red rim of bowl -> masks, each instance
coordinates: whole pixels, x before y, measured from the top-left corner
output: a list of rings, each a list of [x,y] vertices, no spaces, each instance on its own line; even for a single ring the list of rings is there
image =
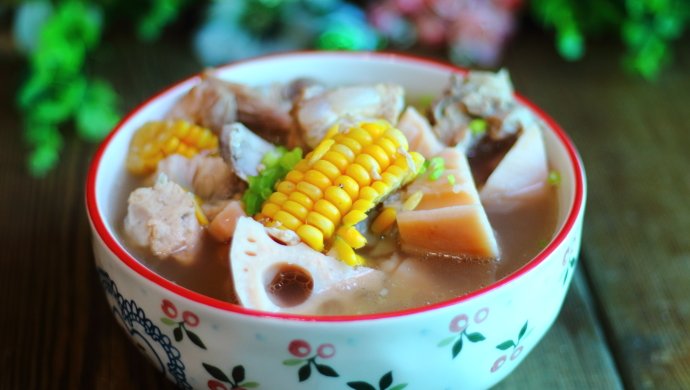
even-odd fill
[[[141,276],[162,288],[189,300],[224,311],[256,317],[263,317],[299,321],[322,322],[348,322],[395,318],[424,313],[459,303],[490,292],[510,283],[538,266],[561,244],[574,225],[583,205],[584,185],[583,169],[579,155],[571,140],[557,123],[537,106],[517,93],[516,98],[530,109],[550,127],[566,150],[575,176],[575,192],[573,202],[565,222],[558,233],[545,249],[522,267],[509,275],[483,288],[455,298],[426,306],[397,311],[360,315],[326,316],[302,315],[267,312],[244,308],[238,305],[206,296],[178,285],[162,277],[145,266],[128,253],[110,233],[103,219],[96,200],[96,181],[102,157],[112,139],[128,121],[146,106],[181,85],[200,76],[195,74],[154,95],[129,113],[114,129],[101,144],[91,161],[86,184],[86,202],[87,212],[95,230],[110,251],[129,268]],[[218,68],[225,69],[250,62],[283,57],[306,56],[322,57],[339,56],[365,59],[370,58],[413,63],[457,73],[465,72],[464,69],[431,59],[416,57],[409,54],[377,52],[321,52],[303,51],[262,56],[232,63]]]

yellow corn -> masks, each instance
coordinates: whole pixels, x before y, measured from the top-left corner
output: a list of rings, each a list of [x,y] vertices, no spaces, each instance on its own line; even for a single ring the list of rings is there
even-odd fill
[[[190,158],[204,150],[214,151],[218,149],[218,139],[210,130],[182,120],[173,121],[153,121],[145,124],[137,130],[131,141],[126,161],[127,169],[134,174],[148,174],[155,171],[160,160],[172,154],[180,154],[186,157]]]
[[[423,197],[423,192],[421,191],[417,191],[410,196],[410,197],[405,200],[402,206],[403,210],[407,211],[411,211],[415,209],[420,203]]]
[[[199,197],[195,195],[194,198],[195,211],[195,215],[200,225],[205,226],[209,224],[208,218],[207,217],[201,208],[202,201]]]
[[[381,212],[373,221],[370,228],[373,233],[378,234],[383,234],[392,227],[396,220],[397,213],[395,209],[391,207],[385,207]]]
[[[361,123],[339,133],[337,127],[332,128],[318,146],[296,165],[276,187],[276,192],[269,197],[262,207],[261,215],[264,223],[295,231],[306,244],[319,252],[332,247],[339,259],[349,265],[362,264],[365,260],[354,251],[366,245],[366,239],[354,226],[366,218],[369,211],[389,194],[414,177],[425,158],[417,153],[408,153],[408,142],[402,133],[385,121]],[[377,219],[377,229],[386,230],[395,220],[395,215],[385,209]]]

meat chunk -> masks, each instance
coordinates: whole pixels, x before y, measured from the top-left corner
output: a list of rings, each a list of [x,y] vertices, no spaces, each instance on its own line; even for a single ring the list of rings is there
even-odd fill
[[[154,255],[162,259],[172,258],[181,263],[187,265],[192,263],[196,252],[199,246],[203,230],[196,216],[197,207],[193,195],[185,190],[177,184],[169,180],[165,175],[161,175],[153,187],[145,187],[137,189],[130,194],[128,201],[128,208],[124,223],[124,231],[133,243],[141,247],[148,247]]]
[[[441,97],[433,105],[430,113],[434,131],[445,145],[456,146],[467,153],[482,137],[487,136],[494,140],[501,140],[507,137],[515,135],[521,128],[531,124],[534,120],[533,115],[526,109],[518,104],[514,97],[514,90],[507,71],[503,70],[496,73],[481,71],[471,71],[464,75],[453,75],[448,86]],[[471,131],[470,126],[474,119],[484,120],[487,124],[487,133]]]
[[[404,106],[404,90],[401,86],[393,84],[377,84],[375,85],[355,85],[323,90],[309,89],[302,99],[297,102],[295,114],[298,123],[303,132],[302,136],[307,145],[313,148],[317,146],[331,126],[341,121],[355,122],[360,120],[383,119],[395,124]]]
[[[254,133],[241,123],[238,122],[225,126],[222,131],[220,139],[221,149],[221,154],[225,160],[234,170],[237,175],[242,179],[247,181],[249,176],[256,176],[258,173],[258,168],[264,156],[269,152],[274,151],[276,147]]]
[[[183,119],[210,129],[219,135],[223,125],[234,122],[237,118],[237,107],[238,103],[234,93],[226,84],[225,82],[208,74],[204,74],[199,84],[191,88],[189,92],[182,97],[173,107],[167,116],[172,119]]]
[[[160,161],[156,173],[156,177],[163,174],[184,188],[188,189],[205,201],[211,201],[227,199],[236,193],[243,191],[244,185],[235,174],[228,164],[224,161],[222,157],[201,153],[190,159],[180,155],[171,155]]]
[[[247,216],[240,201],[233,200],[228,202],[224,208],[215,216],[209,225],[208,228],[209,233],[217,240],[221,242],[228,242],[233,236],[238,221],[240,217]]]

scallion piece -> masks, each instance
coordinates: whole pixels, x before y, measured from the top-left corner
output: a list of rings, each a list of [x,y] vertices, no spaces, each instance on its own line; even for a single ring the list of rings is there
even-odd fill
[[[482,118],[474,118],[469,124],[469,128],[473,135],[481,135],[487,132],[488,124],[486,120]]]

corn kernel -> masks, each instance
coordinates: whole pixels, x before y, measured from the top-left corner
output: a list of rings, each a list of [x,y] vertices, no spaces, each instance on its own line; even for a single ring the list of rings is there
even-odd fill
[[[373,201],[364,199],[358,199],[358,200],[354,202],[351,208],[351,210],[357,210],[361,211],[366,212],[373,208],[375,204]]]
[[[348,162],[349,163],[350,163],[354,160],[355,156],[355,152],[344,144],[337,144],[332,147],[332,151],[336,152],[344,156]]]
[[[351,210],[344,216],[342,222],[344,226],[353,226],[366,219],[367,215],[366,215],[365,211],[359,210]]]
[[[327,200],[321,199],[315,202],[313,210],[319,213],[324,216],[330,220],[335,224],[340,222],[341,214],[337,207]]]
[[[361,187],[370,185],[371,179],[370,175],[368,172],[362,165],[355,163],[349,165],[346,169],[346,174],[354,179]]]
[[[358,154],[361,152],[362,146],[359,142],[352,138],[348,136],[344,135],[340,135],[338,138],[338,142],[346,146],[356,154]]]
[[[404,211],[411,211],[415,209],[420,204],[423,197],[423,192],[421,191],[417,191],[414,193],[409,197],[405,200],[402,206]]]
[[[313,164],[313,169],[314,169],[322,173],[332,181],[336,179],[341,173],[339,169],[334,165],[330,162],[322,159]]]
[[[275,192],[269,196],[268,201],[276,204],[277,205],[281,205],[288,199],[287,195],[281,192]]]
[[[340,172],[344,172],[348,166],[349,162],[345,156],[340,153],[331,150],[323,156],[323,160],[327,161],[333,164]]]
[[[286,211],[282,210],[278,210],[273,217],[273,219],[279,222],[281,227],[287,228],[287,229],[295,231],[303,223],[299,219],[294,216]]]
[[[194,204],[195,210],[195,215],[198,221],[201,226],[205,226],[209,224],[209,221],[205,214],[201,208],[201,202],[199,198],[195,196],[195,200]]]
[[[293,191],[289,196],[288,199],[289,199],[300,204],[306,208],[310,210],[312,209],[314,204],[313,200],[306,195],[301,192],[297,191]]]
[[[281,210],[281,209],[280,205],[273,203],[269,201],[264,203],[261,210],[261,213],[270,218],[273,218],[276,213]]]
[[[305,181],[314,185],[322,190],[331,185],[331,181],[322,173],[316,170],[312,169],[307,171],[304,175],[304,179]]]
[[[350,246],[355,249],[359,249],[366,245],[367,242],[365,237],[353,226],[348,227],[344,226],[337,230],[337,235],[343,239]]]
[[[352,247],[347,244],[342,238],[336,237],[333,243],[332,247],[334,250],[337,258],[346,264],[353,266],[357,264],[357,258],[355,253]]]
[[[168,140],[164,142],[163,150],[164,154],[169,155],[174,153],[180,145],[181,142],[179,138],[175,137],[173,137]]]
[[[281,205],[282,209],[288,212],[297,218],[301,221],[304,221],[309,211],[306,207],[294,201],[288,200]]]
[[[365,186],[360,189],[359,197],[360,199],[371,200],[377,199],[380,195],[382,193],[380,193],[372,187],[370,186]]]
[[[387,138],[382,137],[377,140],[376,145],[382,148],[387,155],[391,158],[393,158],[398,155],[397,154],[397,147],[395,143],[389,139]]]
[[[373,233],[378,234],[382,234],[389,230],[393,225],[396,221],[397,213],[395,209],[391,207],[385,207],[373,221],[370,228]]]
[[[325,139],[311,152],[307,158],[310,166],[323,157],[330,149],[335,143],[335,140],[331,139]]]
[[[391,186],[380,180],[378,180],[373,183],[372,184],[371,186],[377,193],[382,194],[386,194],[390,192],[391,190]]]
[[[327,218],[323,215],[314,211],[312,211],[307,214],[306,223],[317,228],[321,231],[323,235],[326,239],[330,239],[334,232],[335,228],[334,222]]]
[[[380,136],[389,126],[386,122],[365,122],[360,124],[360,127],[365,130],[374,137]]]
[[[365,168],[371,177],[376,177],[382,172],[381,168],[376,160],[371,156],[367,154],[360,154],[356,157],[355,162]]]
[[[320,230],[313,226],[307,225],[300,225],[296,232],[301,239],[308,245],[312,248],[317,251],[322,251],[324,248],[324,236]]]
[[[323,197],[323,191],[319,188],[312,184],[305,181],[300,181],[296,186],[296,190],[306,195],[314,201],[316,201]]]
[[[339,126],[338,124],[334,124],[327,132],[325,136],[324,135],[324,140],[330,139],[334,138],[338,133],[339,135]]]
[[[402,178],[391,173],[387,171],[381,175],[382,177],[382,181],[387,185],[391,187],[396,188],[402,183],[403,178]]]
[[[284,180],[277,185],[276,189],[277,191],[285,194],[288,195],[295,190],[296,187],[295,183],[289,182],[291,181],[286,181]]]
[[[408,150],[409,148],[408,142],[406,138],[403,133],[399,130],[392,127],[387,129],[383,136],[384,137],[392,141],[397,146],[395,147],[400,147],[404,149],[404,150]]]
[[[350,208],[352,204],[352,198],[348,195],[346,191],[341,188],[337,186],[328,186],[324,192],[324,198],[330,202],[336,207],[337,207],[341,215],[344,215]]]
[[[358,197],[360,187],[358,183],[354,179],[349,176],[341,175],[334,181],[333,185],[341,188],[346,191],[350,198],[355,199]]]
[[[351,128],[347,134],[347,136],[353,139],[358,142],[362,146],[370,144],[373,142],[373,138],[371,134],[365,130],[360,128],[355,127]]]
[[[388,155],[381,146],[375,144],[371,144],[366,146],[361,153],[365,153],[373,157],[378,163],[382,170],[384,170],[388,167],[390,163],[390,159]]]
[[[304,176],[304,173],[296,170],[292,170],[285,176],[284,180],[291,182],[295,184],[296,184],[303,180]]]

